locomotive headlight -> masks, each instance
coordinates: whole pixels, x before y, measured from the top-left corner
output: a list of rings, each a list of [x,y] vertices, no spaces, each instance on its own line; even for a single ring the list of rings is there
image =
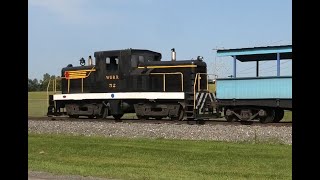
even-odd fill
[[[85,65],[85,59],[83,57],[78,61],[80,61],[80,65],[83,66]]]
[[[202,61],[203,59],[203,57],[202,56],[198,56],[197,59],[198,60]]]

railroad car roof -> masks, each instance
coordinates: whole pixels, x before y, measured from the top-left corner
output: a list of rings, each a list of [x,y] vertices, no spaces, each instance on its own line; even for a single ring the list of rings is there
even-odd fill
[[[217,52],[217,56],[221,57],[224,56],[236,56],[236,59],[242,62],[253,61],[278,60],[277,59],[277,53],[280,53],[280,59],[292,59],[292,45],[283,45],[279,46],[271,46],[255,47],[247,48],[227,49],[218,49]]]

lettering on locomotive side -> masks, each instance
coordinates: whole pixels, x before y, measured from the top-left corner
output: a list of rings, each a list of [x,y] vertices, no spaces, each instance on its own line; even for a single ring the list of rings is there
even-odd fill
[[[107,75],[106,78],[107,80],[112,79],[110,80],[115,79],[119,79],[118,75]]]
[[[110,83],[108,84],[109,88],[116,88],[116,84],[114,83]]]
[[[107,75],[106,78],[108,80],[118,80],[119,78],[119,76],[117,75]],[[108,87],[111,88],[116,88],[116,83],[108,83]]]

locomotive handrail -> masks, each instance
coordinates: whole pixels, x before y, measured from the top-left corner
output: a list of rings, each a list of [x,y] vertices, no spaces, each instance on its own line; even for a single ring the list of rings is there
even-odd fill
[[[218,76],[214,74],[200,73],[196,73],[195,79],[194,82],[194,92],[193,90],[194,94],[194,109],[197,109],[196,104],[196,90],[197,80],[198,82],[198,91],[200,91],[201,77],[200,75],[203,74],[207,75],[207,87],[206,91],[209,92],[209,80],[208,76],[210,75],[214,75],[216,77]]]
[[[93,71],[95,67],[94,65],[91,69],[91,70],[90,69],[88,75],[84,76],[86,77],[76,78],[71,78],[74,79],[81,79],[81,89],[83,94],[83,79],[89,77],[91,73],[92,71],[93,73]],[[61,78],[65,78],[68,79],[68,94],[70,91],[70,78],[69,78],[65,76]]]
[[[56,92],[57,79],[68,79],[68,94],[70,91],[70,79],[66,78],[68,77],[62,76],[64,77],[55,77],[54,79],[50,78],[49,81],[48,85],[47,86],[47,99],[48,97],[47,101],[49,105],[49,89],[51,81],[52,79],[52,85],[53,83],[52,88],[53,94],[57,93]],[[81,78],[82,80],[81,87],[82,85],[82,93],[83,91],[83,79],[89,77],[91,73],[94,70],[95,66],[93,66],[89,71],[88,75],[85,75],[87,76]]]
[[[90,76],[91,74],[92,71],[93,73],[95,66],[94,66],[89,70],[87,71],[89,71],[88,75],[87,75],[83,77],[77,78],[79,77],[75,78],[69,78],[65,76],[61,77],[58,78],[63,79],[67,79],[68,81],[68,94],[70,91],[70,79],[81,79],[81,89],[83,93],[83,79],[84,79]]]
[[[47,90],[47,105],[49,105],[49,88],[51,80],[50,78],[48,83]]]
[[[149,73],[152,74],[159,75],[163,75],[163,90],[165,93],[166,89],[165,91],[166,87],[166,84],[165,86],[166,80],[165,82],[166,76],[164,75],[168,74],[168,75],[170,74],[175,75],[179,75],[180,73],[181,79],[181,89],[182,93],[184,89],[183,77],[183,73],[179,72],[172,72],[170,73]]]

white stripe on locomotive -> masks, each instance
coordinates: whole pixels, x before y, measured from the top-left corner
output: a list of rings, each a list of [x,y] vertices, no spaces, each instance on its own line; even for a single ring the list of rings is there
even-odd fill
[[[57,94],[53,96],[53,100],[75,100],[94,99],[182,99],[186,98],[184,92],[128,92],[126,93],[121,92],[117,93],[87,93],[67,94]]]

